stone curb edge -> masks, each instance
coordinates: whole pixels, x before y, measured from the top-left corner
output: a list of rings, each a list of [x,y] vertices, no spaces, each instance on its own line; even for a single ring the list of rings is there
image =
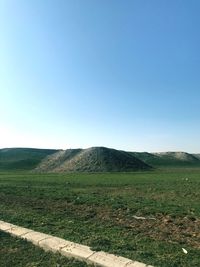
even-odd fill
[[[74,258],[85,262],[89,264],[93,264],[94,266],[109,267],[154,267],[137,261],[133,261],[124,257],[118,256],[101,251],[97,252],[90,249],[90,247],[76,243],[68,241],[67,240],[50,235],[34,231],[30,229],[21,227],[2,221],[0,221],[0,230],[8,233],[14,236],[27,240],[40,247],[47,251],[51,251],[55,253],[58,252],[63,255],[70,258]]]

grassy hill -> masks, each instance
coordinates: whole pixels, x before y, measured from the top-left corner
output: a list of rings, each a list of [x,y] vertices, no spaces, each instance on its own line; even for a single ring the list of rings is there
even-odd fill
[[[198,159],[200,159],[200,154],[191,154]]]
[[[156,168],[185,167],[200,167],[200,154],[191,154],[184,152],[163,152],[159,153],[137,152],[128,152],[102,147],[94,147],[86,149],[70,149],[64,150],[46,149],[24,148],[10,148],[0,149],[0,171],[27,170],[31,170],[35,169],[39,172],[111,172],[145,170],[152,166]]]
[[[7,148],[3,149],[0,149],[0,171],[17,170],[30,170],[36,167],[40,162],[43,159],[47,156],[56,152],[58,150],[50,149],[45,149],[25,148]]]
[[[190,154],[185,152],[166,152],[156,153],[138,152],[130,152],[131,155],[133,155],[148,164],[155,167],[200,167],[200,156],[194,154]]]
[[[151,167],[132,155],[127,152],[117,150],[104,147],[94,147],[86,149],[69,149],[71,150],[60,151],[55,154],[49,156],[42,161],[34,171],[41,172],[117,172],[121,171],[125,172],[129,171],[144,170],[150,169]]]

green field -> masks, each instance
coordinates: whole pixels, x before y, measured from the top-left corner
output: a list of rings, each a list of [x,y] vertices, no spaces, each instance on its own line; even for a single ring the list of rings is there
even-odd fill
[[[14,266],[22,267],[47,267],[51,266],[58,267],[88,267],[85,263],[66,258],[58,254],[54,254],[49,252],[45,252],[41,249],[35,246],[29,242],[27,242],[18,238],[15,238],[4,232],[0,231],[0,238],[1,242],[0,251],[0,267],[16,267]]]
[[[8,173],[0,173],[0,219],[15,224],[91,246],[94,250],[103,250],[160,267],[190,267],[200,267],[200,168],[176,169],[170,169],[146,172],[126,173],[84,174],[32,174],[24,172]],[[1,238],[1,245],[7,242],[5,238]],[[182,247],[187,250],[188,254],[183,254]],[[139,219],[134,216],[145,217],[145,219]],[[7,254],[11,253],[8,246]],[[51,263],[47,266],[57,266]],[[19,264],[14,266],[23,266]]]

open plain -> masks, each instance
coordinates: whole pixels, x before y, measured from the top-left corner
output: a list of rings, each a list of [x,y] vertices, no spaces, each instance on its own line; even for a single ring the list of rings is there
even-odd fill
[[[105,251],[156,266],[169,267],[176,267],[200,266],[200,200],[200,168],[166,168],[142,172],[118,173],[83,173],[35,174],[24,171],[0,172],[0,216],[2,220],[38,231],[90,246],[92,249]],[[6,254],[9,260],[15,255],[19,245],[23,247],[25,244],[19,241],[16,247],[11,249],[6,243],[9,237],[2,235],[0,253]],[[77,263],[64,263],[59,266],[77,266]],[[26,265],[29,266],[47,266],[40,261],[40,265]],[[36,257],[30,253],[29,259]],[[188,252],[185,254],[183,248]]]

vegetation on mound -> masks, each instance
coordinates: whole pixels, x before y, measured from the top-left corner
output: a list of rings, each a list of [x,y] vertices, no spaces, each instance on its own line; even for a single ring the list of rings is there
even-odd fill
[[[56,153],[48,157],[42,161],[36,169],[37,172],[127,172],[139,170],[147,170],[151,168],[151,167],[127,152],[121,151],[116,150],[103,147],[94,147],[87,149],[72,149]]]
[[[55,169],[60,167],[65,161],[69,161],[70,160],[74,157],[83,150],[81,149],[69,149],[65,150],[59,151],[53,154],[46,157],[37,167],[34,171],[38,172],[42,171],[47,172],[51,172],[55,170]]]

